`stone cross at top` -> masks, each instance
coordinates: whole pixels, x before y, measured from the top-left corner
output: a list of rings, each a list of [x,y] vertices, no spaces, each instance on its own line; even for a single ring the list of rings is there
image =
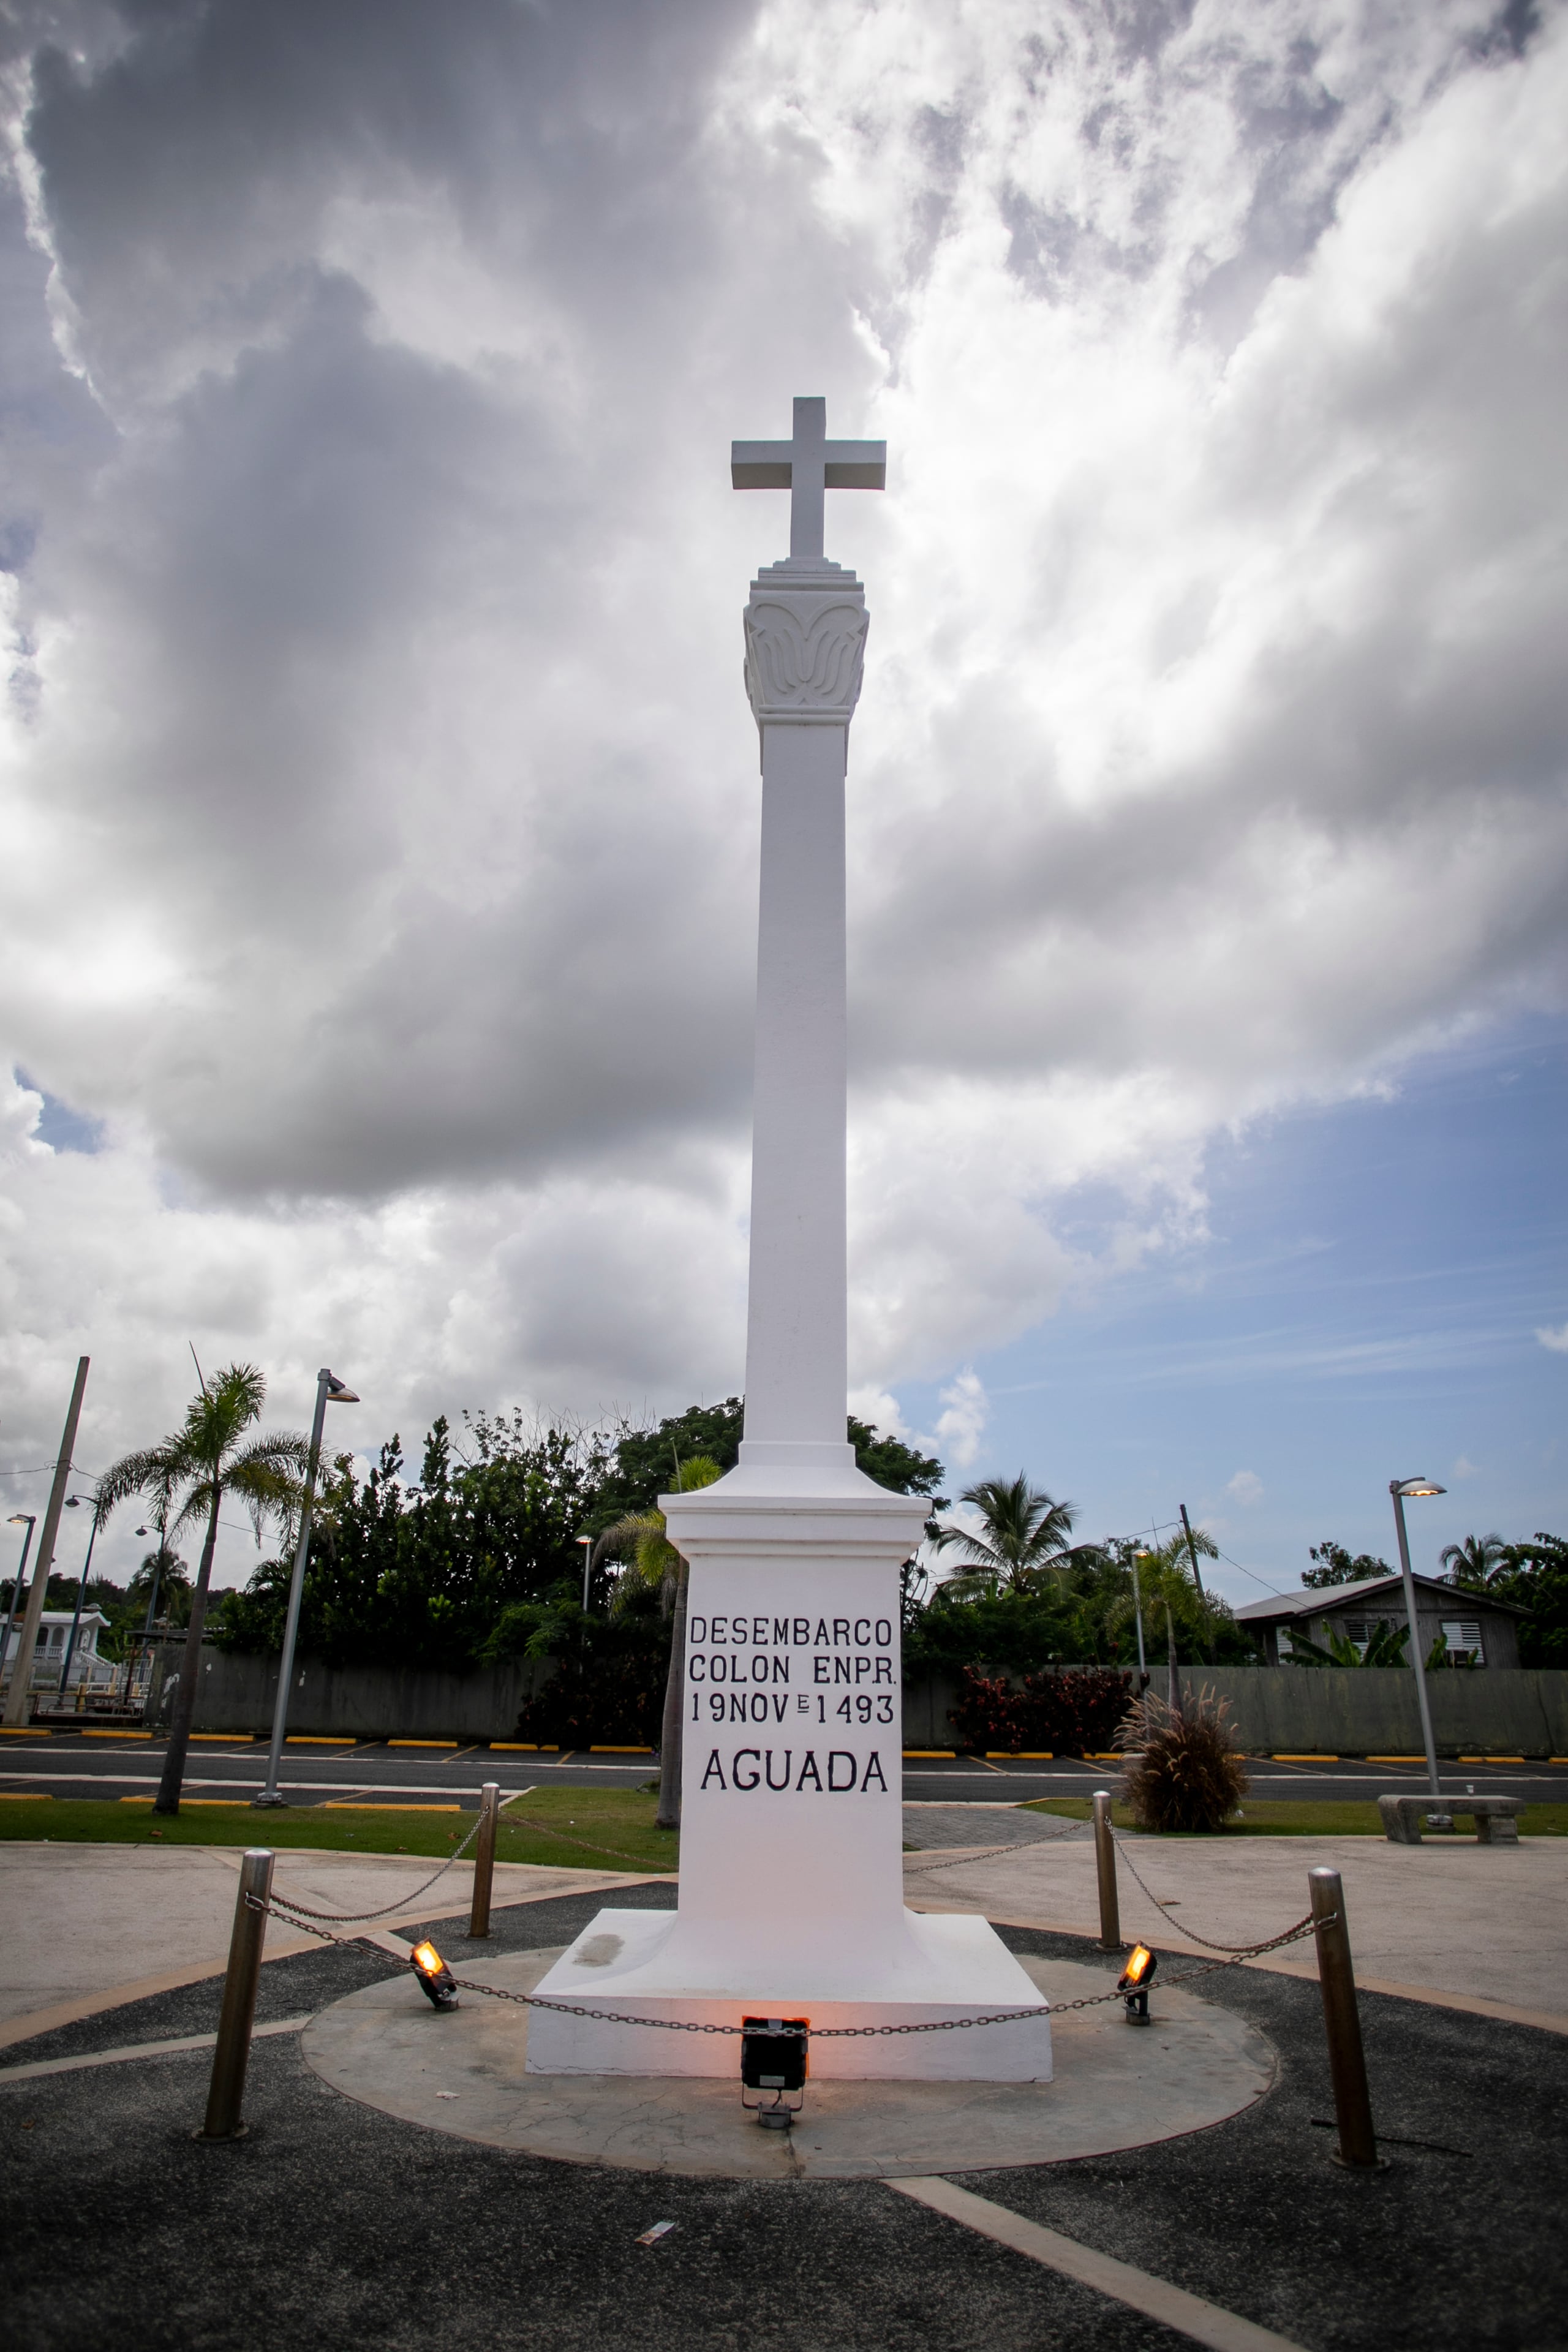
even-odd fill
[[[731,478],[734,488],[784,488],[792,490],[790,562],[821,562],[824,559],[825,490],[828,488],[883,489],[886,482],[886,442],[829,441],[826,435],[826,400],[817,396],[794,399],[793,435],[790,441],[732,442]]]

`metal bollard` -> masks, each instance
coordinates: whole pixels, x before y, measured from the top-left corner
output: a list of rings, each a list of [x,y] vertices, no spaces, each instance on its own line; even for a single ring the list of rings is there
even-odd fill
[[[210,2140],[230,2140],[244,2132],[241,2111],[267,1920],[266,1909],[253,1908],[251,1899],[263,1906],[269,1898],[275,1856],[269,1849],[247,1849],[243,1855],[225,1986],[204,2126],[196,2137]]]
[[[489,1937],[495,1848],[500,1794],[498,1783],[486,1783],[482,1787],[479,1822],[476,1849],[469,1932],[470,1939]]]
[[[1380,2168],[1384,2162],[1378,2155],[1368,2088],[1356,1991],[1341,1874],[1330,1866],[1310,1869],[1309,1883],[1339,2142],[1337,2160],[1351,2168]]]
[[[1099,1949],[1120,1952],[1124,1948],[1120,1928],[1119,1898],[1111,1816],[1112,1795],[1104,1790],[1096,1792],[1092,1801],[1100,1927]]]

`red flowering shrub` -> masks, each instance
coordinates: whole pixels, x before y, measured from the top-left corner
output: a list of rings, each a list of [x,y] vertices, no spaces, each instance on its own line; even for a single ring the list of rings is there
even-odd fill
[[[1132,1675],[1114,1669],[1049,1670],[1024,1676],[1016,1688],[1004,1676],[985,1677],[972,1667],[961,1668],[959,1701],[948,1714],[960,1747],[980,1752],[1016,1753],[1026,1749],[1074,1755],[1105,1750],[1132,1700]]]

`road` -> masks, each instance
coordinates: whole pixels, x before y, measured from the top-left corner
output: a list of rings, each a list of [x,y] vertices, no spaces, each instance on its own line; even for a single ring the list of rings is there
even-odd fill
[[[596,1752],[529,1753],[487,1747],[366,1742],[351,1745],[294,1740],[286,1752],[280,1780],[291,1801],[306,1807],[351,1801],[477,1804],[482,1782],[494,1779],[508,1794],[536,1786],[637,1788],[657,1769],[652,1755]],[[0,1746],[0,1791],[45,1791],[58,1798],[132,1797],[156,1788],[164,1748],[163,1740],[56,1729],[46,1738],[7,1737]],[[1033,1798],[1081,1795],[1114,1783],[1116,1766],[1066,1759],[1049,1760],[910,1758],[904,1763],[905,1802],[1017,1804]],[[1247,1765],[1255,1795],[1272,1798],[1364,1799],[1393,1789],[1425,1786],[1425,1767],[1417,1761],[1374,1763],[1363,1759],[1299,1761],[1253,1758]],[[250,1739],[203,1737],[190,1746],[184,1786],[189,1798],[244,1800],[262,1786],[266,1743]],[[1568,1764],[1444,1762],[1441,1777],[1449,1791],[1494,1790],[1542,1802],[1568,1799]]]

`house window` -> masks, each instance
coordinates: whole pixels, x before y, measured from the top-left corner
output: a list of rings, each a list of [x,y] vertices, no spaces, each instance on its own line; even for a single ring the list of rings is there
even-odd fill
[[[1441,1629],[1449,1658],[1479,1665],[1485,1664],[1479,1621],[1442,1621]]]
[[[1370,1621],[1363,1619],[1349,1619],[1343,1622],[1342,1630],[1344,1636],[1360,1653],[1363,1654],[1371,1638],[1372,1628]]]

